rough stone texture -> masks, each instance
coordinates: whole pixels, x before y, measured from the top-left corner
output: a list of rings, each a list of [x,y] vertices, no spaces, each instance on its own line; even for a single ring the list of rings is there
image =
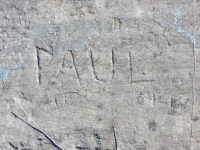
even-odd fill
[[[200,114],[199,103],[200,93],[200,45],[199,41],[200,25],[200,1],[183,0],[54,0],[0,0],[0,76],[1,80],[0,87],[0,150],[52,150],[56,149],[69,150],[200,150],[200,124],[199,120]]]

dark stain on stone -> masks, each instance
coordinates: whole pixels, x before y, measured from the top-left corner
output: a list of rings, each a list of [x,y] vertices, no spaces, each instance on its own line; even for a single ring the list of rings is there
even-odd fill
[[[192,120],[195,122],[199,120],[199,117],[198,116],[194,116]]]
[[[174,109],[170,108],[168,112],[166,113],[169,115],[178,115],[177,111]]]
[[[154,121],[149,121],[148,126],[149,129],[154,132],[157,130],[157,123]]]
[[[178,104],[177,99],[173,98],[171,98],[171,108],[177,108],[178,106]]]
[[[153,6],[151,10],[153,11],[151,12],[153,12],[157,11],[156,10],[155,6],[154,8]]]
[[[101,139],[99,135],[96,133],[94,134],[93,134],[97,139]]]
[[[76,146],[76,149],[83,150],[89,150],[89,148],[88,147],[84,147]]]
[[[38,138],[39,141],[42,141],[42,138]]]

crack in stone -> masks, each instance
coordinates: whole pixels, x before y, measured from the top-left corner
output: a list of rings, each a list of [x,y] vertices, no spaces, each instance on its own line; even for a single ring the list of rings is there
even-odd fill
[[[41,130],[33,126],[22,119],[15,114],[16,113],[11,112],[12,115],[15,115],[13,116],[17,118],[33,129],[44,135],[51,143],[53,146],[59,150],[65,150],[63,149],[57,144],[48,136]]]

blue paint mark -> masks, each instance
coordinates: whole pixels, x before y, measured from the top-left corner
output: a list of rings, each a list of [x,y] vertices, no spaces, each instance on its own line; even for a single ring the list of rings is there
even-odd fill
[[[179,5],[176,5],[176,14],[174,16],[174,21],[177,22],[181,17],[180,10],[179,9]]]
[[[49,34],[54,34],[54,32],[50,31]]]
[[[43,28],[42,31],[44,35],[46,32],[46,28]]]
[[[90,47],[88,42],[85,40],[83,43],[83,45],[87,48],[89,48]]]
[[[191,43],[195,45],[196,43],[196,41],[195,36],[194,36],[190,34],[186,34],[185,37],[189,39],[191,42]]]
[[[9,72],[10,71],[7,71],[1,72],[1,69],[0,71],[0,75],[2,79],[2,81],[4,84],[8,76]]]
[[[54,51],[53,47],[51,46],[49,46],[52,52],[53,51]]]
[[[131,13],[130,12],[126,12],[125,15],[130,15]]]
[[[59,28],[59,26],[54,26],[54,28]]]
[[[165,3],[163,9],[160,10],[156,12],[157,17],[159,18],[154,21],[157,23],[163,28],[167,31],[171,31],[168,29],[172,29],[175,32],[183,34],[184,36],[185,37],[189,39],[191,43],[195,45],[196,43],[195,35],[193,35],[192,31],[190,31],[184,26],[187,26],[183,24],[182,18],[184,17],[185,20],[185,17],[186,8],[183,6],[179,4],[175,6],[175,13],[169,18],[165,18],[168,16],[170,16],[165,12],[164,12],[167,7],[167,3]],[[195,20],[196,18],[196,14],[194,12],[193,16]],[[182,15],[180,14],[183,13],[185,13]]]
[[[18,45],[21,45],[21,40],[19,40],[18,43]]]
[[[23,34],[19,34],[20,38],[21,37],[25,36]]]
[[[5,65],[4,64],[0,65],[0,78],[1,78],[3,83],[5,83],[5,82],[7,79],[8,75],[10,71],[15,70],[21,69],[24,65],[25,60],[27,59],[29,55],[28,56],[28,51],[30,47],[31,44],[29,42],[26,47],[24,56],[23,57],[20,53],[19,56],[19,62],[10,69],[6,70],[5,67]]]
[[[4,84],[8,76],[9,72],[9,70],[5,71],[4,69],[5,65],[1,65],[0,70],[0,78],[2,78],[2,81]]]
[[[31,44],[29,43],[28,43],[25,51],[28,52],[29,49]]]
[[[21,69],[24,65],[24,59],[20,54],[19,56],[19,61],[15,66],[10,69],[12,70],[16,70]]]

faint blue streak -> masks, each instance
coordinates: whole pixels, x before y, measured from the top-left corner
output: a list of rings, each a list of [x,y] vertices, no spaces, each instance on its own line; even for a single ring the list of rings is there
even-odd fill
[[[18,42],[18,45],[22,44],[21,43],[20,39]]]
[[[43,28],[42,30],[43,34],[46,33],[46,28]]]
[[[28,52],[31,44],[29,43],[28,43],[25,50],[25,54],[22,56],[23,55],[19,54],[19,62],[14,66],[10,69],[6,70],[5,68],[5,64],[0,65],[0,78],[1,78],[3,83],[5,83],[6,80],[10,71],[15,70],[21,69],[24,65],[25,60],[28,58]]]
[[[12,70],[16,70],[21,69],[24,65],[24,59],[20,54],[19,56],[19,61],[15,66],[10,69]]]
[[[29,43],[28,43],[25,51],[28,52],[29,49],[31,44]]]
[[[180,20],[181,16],[179,9],[179,5],[176,5],[176,14],[174,16],[174,21],[177,22],[178,20],[179,18]]]
[[[54,34],[54,32],[50,31],[49,34]]]
[[[186,27],[184,27],[181,21],[181,20],[183,17],[183,15],[181,15],[181,12],[184,12],[186,8],[184,6],[178,5],[175,6],[175,11],[176,11],[171,19],[165,17],[165,15],[166,15],[164,11],[167,6],[165,2],[163,9],[164,10],[160,10],[156,12],[156,14],[159,18],[154,21],[157,23],[163,28],[167,31],[168,30],[171,28],[172,28],[174,32],[181,33],[185,36],[184,37],[188,38],[189,39],[191,43],[195,45],[196,43],[195,35],[191,32],[186,29]],[[194,19],[196,19],[196,15],[194,12]]]
[[[185,37],[189,39],[191,42],[191,43],[195,45],[196,43],[196,41],[195,36],[194,36],[190,34],[186,34]]]
[[[6,80],[8,76],[9,72],[9,70],[5,71],[7,70],[4,70],[5,65],[1,65],[0,70],[0,78],[2,78],[2,80],[3,84]]]

